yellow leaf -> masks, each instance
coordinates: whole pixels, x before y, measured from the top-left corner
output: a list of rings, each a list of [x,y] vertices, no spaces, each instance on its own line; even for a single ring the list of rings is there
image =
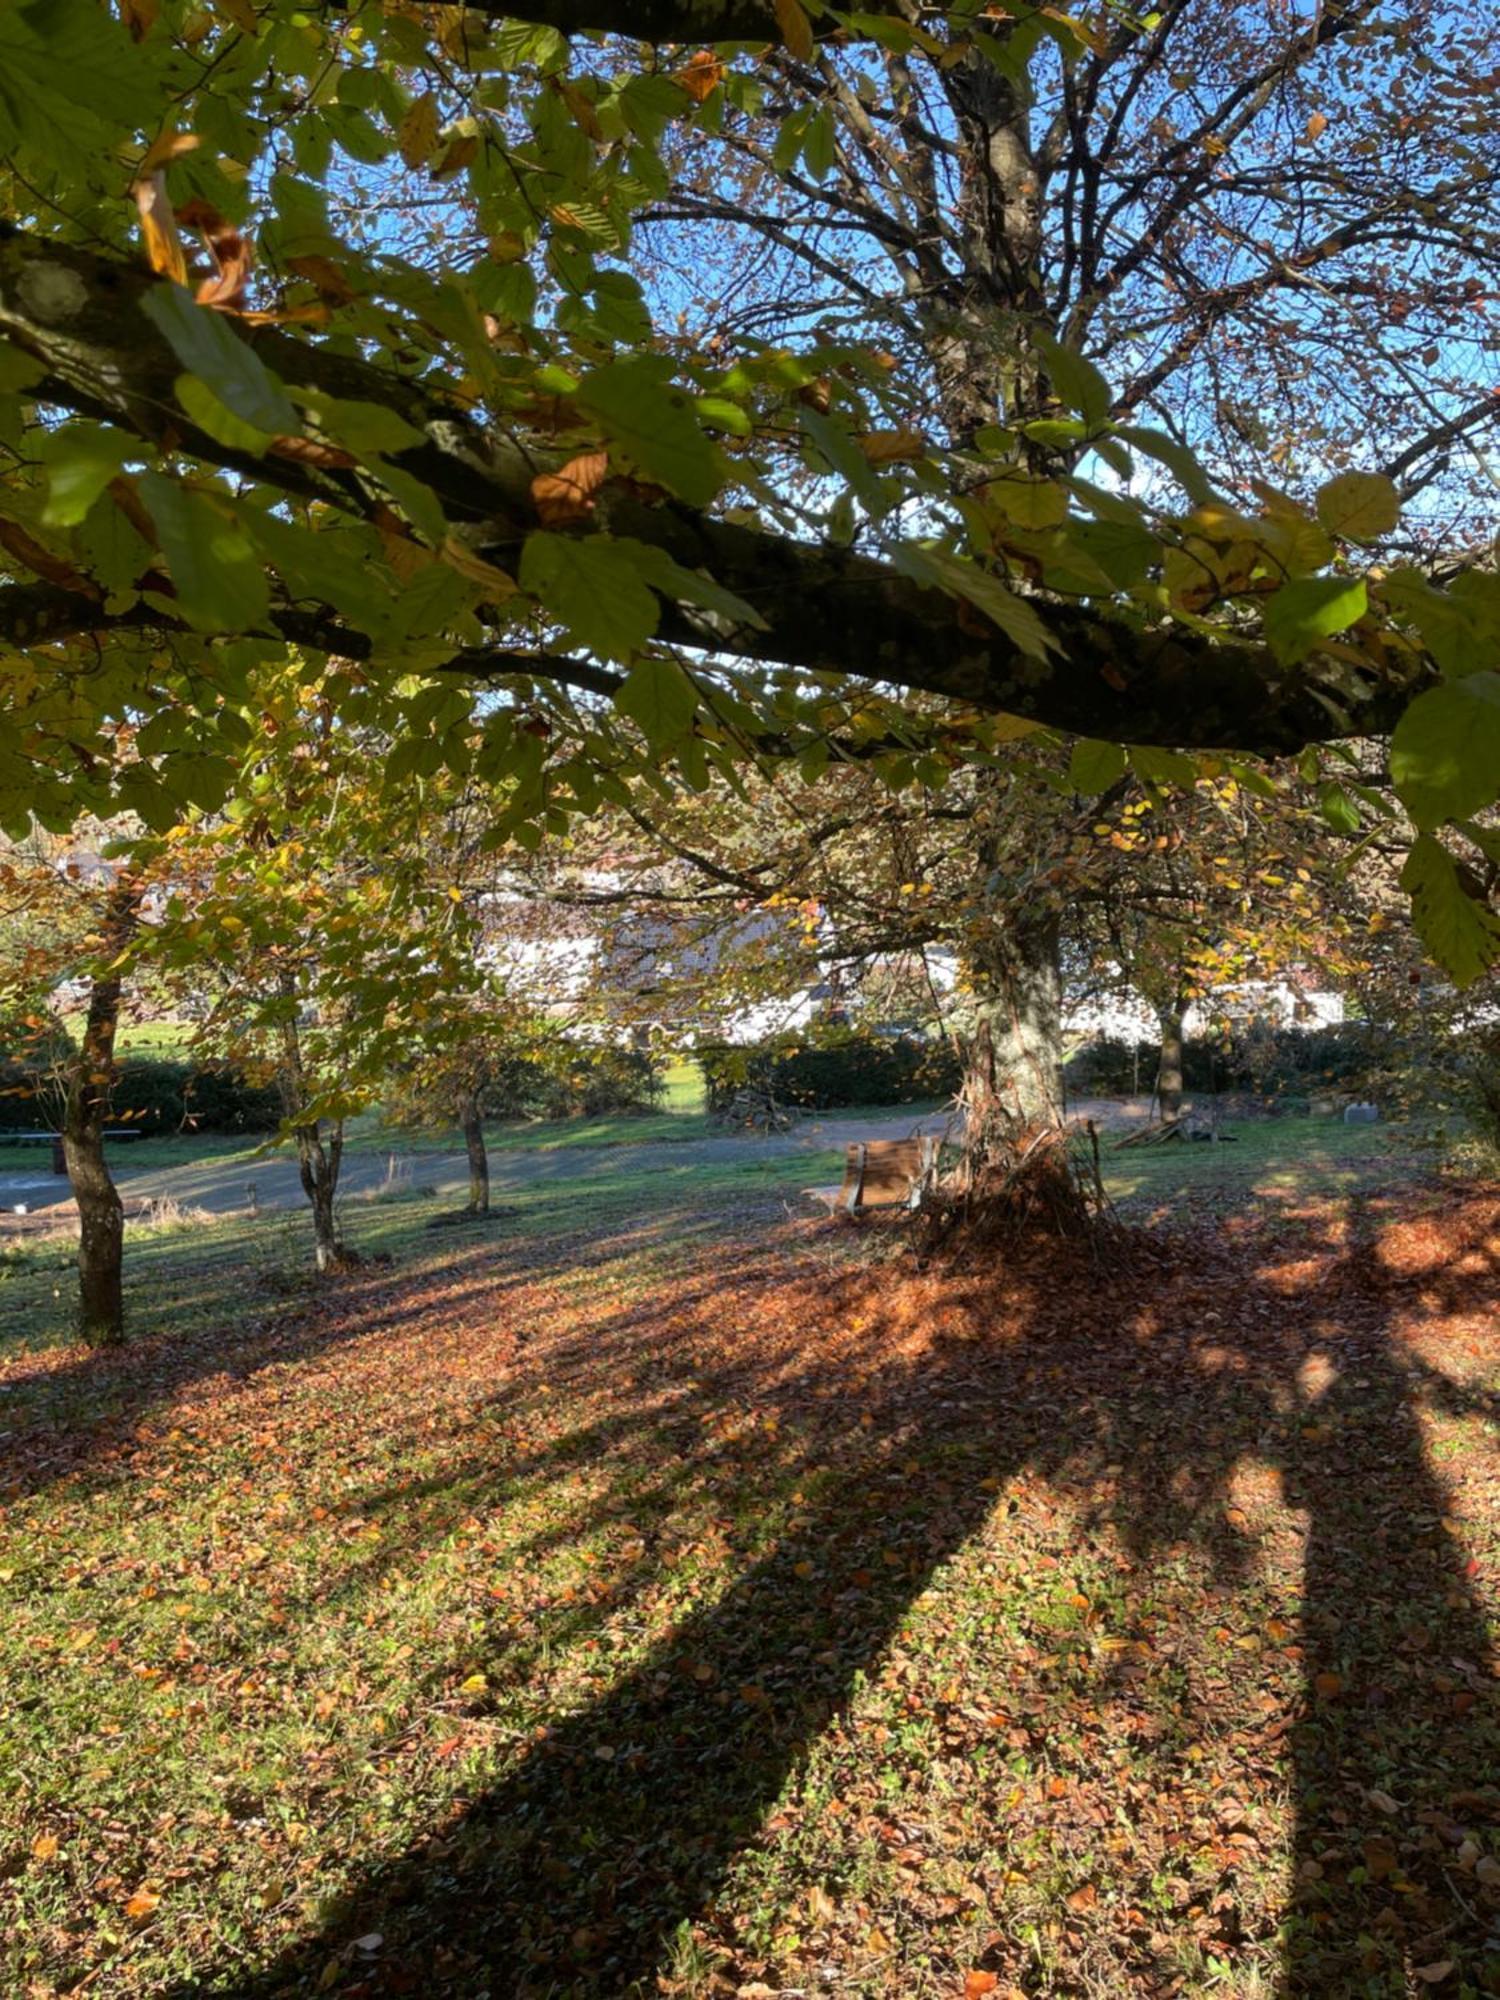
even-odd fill
[[[808,16],[799,0],[774,0],[774,10],[782,41],[793,56],[802,61],[811,61],[815,52],[815,40]]]
[[[149,148],[141,163],[139,171],[142,178],[148,177],[174,160],[198,148],[202,143],[199,137],[191,134],[182,134],[167,132],[158,137]]]
[[[450,534],[444,540],[440,553],[443,561],[468,580],[481,586],[497,598],[505,598],[516,593],[517,584],[507,573],[490,564],[470,550],[457,536]]]
[[[59,1851],[59,1842],[56,1836],[50,1833],[43,1833],[36,1836],[31,1847],[31,1854],[33,1859],[40,1862],[45,1862],[54,1858]]]
[[[129,1897],[124,1906],[124,1914],[133,1922],[142,1922],[153,1913],[161,1901],[161,1895],[147,1884],[143,1884]]]
[[[908,430],[869,433],[856,439],[857,447],[868,463],[877,466],[921,459],[925,451],[925,441],[920,433]]]
[[[400,156],[407,167],[414,170],[423,165],[435,149],[439,132],[439,116],[434,93],[428,92],[415,101],[402,119],[397,131],[397,143]]]
[[[466,1694],[477,1694],[485,1692],[488,1684],[486,1675],[481,1672],[476,1672],[465,1679],[461,1685],[460,1691]]]
[[[186,258],[177,227],[174,211],[166,191],[164,170],[158,169],[135,182],[133,192],[141,222],[149,262],[156,273],[170,277],[177,284],[186,285],[188,274]]]

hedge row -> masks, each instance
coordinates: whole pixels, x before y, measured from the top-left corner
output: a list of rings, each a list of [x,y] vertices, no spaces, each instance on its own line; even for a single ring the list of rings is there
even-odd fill
[[[722,1112],[746,1086],[766,1091],[784,1103],[809,1109],[905,1103],[952,1096],[960,1086],[959,1061],[948,1044],[911,1037],[878,1037],[855,1029],[826,1031],[805,1042],[772,1041],[746,1046],[703,1044],[696,1051],[706,1080],[709,1111]]]
[[[1369,1027],[1363,1023],[1346,1023],[1312,1030],[1251,1028],[1237,1034],[1188,1038],[1183,1045],[1183,1085],[1188,1092],[1250,1091],[1266,1095],[1316,1095],[1323,1091],[1346,1094],[1382,1073],[1390,1056]],[[1066,1065],[1065,1076],[1069,1090],[1080,1095],[1115,1095],[1152,1090],[1158,1073],[1159,1045],[1154,1042],[1129,1043],[1115,1038],[1099,1038],[1078,1051]]]
[[[280,1107],[275,1089],[254,1084],[229,1069],[201,1068],[189,1062],[128,1055],[122,1059],[111,1097],[110,1120],[153,1136],[181,1131],[224,1133],[270,1132],[280,1124]],[[0,1063],[0,1132],[56,1127],[61,1109],[57,1085],[33,1068],[12,1062]]]
[[[486,1115],[503,1120],[550,1120],[577,1117],[592,1118],[644,1112],[655,1106],[662,1086],[649,1054],[634,1049],[571,1043],[538,1056],[515,1056],[497,1065],[482,1095]]]

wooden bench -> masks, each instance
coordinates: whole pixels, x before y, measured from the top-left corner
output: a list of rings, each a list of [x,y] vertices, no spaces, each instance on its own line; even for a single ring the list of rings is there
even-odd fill
[[[877,1209],[916,1210],[935,1171],[942,1140],[936,1135],[918,1136],[907,1139],[852,1143],[847,1147],[843,1182],[835,1187],[808,1187],[801,1193],[825,1205],[830,1216],[839,1213],[854,1215]]]

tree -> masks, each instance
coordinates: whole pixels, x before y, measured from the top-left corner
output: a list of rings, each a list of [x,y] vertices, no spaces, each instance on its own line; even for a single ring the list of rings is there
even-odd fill
[[[1467,872],[1472,814],[1494,794],[1496,579],[1366,554],[1395,524],[1396,478],[1438,492],[1426,471],[1490,421],[1492,400],[1463,401],[1465,358],[1488,331],[1485,130],[1451,113],[1476,22],[1458,13],[1451,64],[1413,46],[1417,23],[1351,0],[1304,25],[1224,32],[1243,10],[1171,6],[1145,20],[882,5],[853,16],[786,5],[540,0],[423,20],[382,11],[347,40],[343,13],[272,0],[252,14],[65,1],[3,16],[10,229],[0,249],[6,444],[18,468],[5,505],[6,787],[15,818],[125,802],[161,827],[187,804],[217,808],[233,775],[221,724],[255,665],[292,644],[342,662],[328,696],[349,719],[391,726],[391,784],[445,763],[506,778],[510,802],[495,835],[538,840],[634,769],[674,766],[694,785],[752,753],[817,758],[856,747],[901,763],[987,739],[977,708],[1031,716],[1096,741],[1271,752],[1397,726],[1393,772],[1420,825],[1408,876],[1425,936],[1462,977],[1494,960],[1500,928]],[[757,192],[774,184],[791,204],[808,331],[698,346],[657,326],[675,296],[662,251],[637,257],[633,225],[710,226],[736,150]],[[1365,421],[1391,375],[1416,386],[1425,426],[1378,466],[1334,472],[1356,434],[1301,435],[1331,361],[1286,405],[1303,495],[1245,483],[1257,369],[1223,396],[1202,387],[1235,354],[1296,352],[1352,352],[1373,324],[1411,330],[1342,392]],[[917,366],[892,365],[890,298],[860,276],[871,257],[893,263]],[[701,55],[590,38],[624,28],[663,43],[747,43]],[[915,719],[900,689],[944,695],[941,720]],[[1144,488],[1120,485],[1126,460],[1153,469]],[[1149,404],[1183,435],[1133,421]]]
[[[117,1346],[126,1338],[123,1298],[123,1206],[105,1157],[104,1138],[116,1076],[116,1043],[122,1002],[140,928],[145,884],[131,869],[97,861],[82,872],[61,843],[38,838],[7,855],[0,869],[5,957],[0,973],[0,1003],[18,1045],[10,1052],[29,1077],[25,1089],[57,1131],[79,1220],[78,1336],[91,1346]],[[63,987],[82,1002],[82,1024],[75,1030],[62,1015],[57,996]]]
[[[462,890],[440,867],[444,854],[434,835],[451,820],[452,784],[413,782],[399,812],[381,793],[378,774],[390,740],[337,723],[327,696],[328,674],[295,658],[251,676],[230,806],[221,813],[191,815],[159,837],[140,839],[135,850],[165,884],[162,908],[143,946],[162,975],[207,1004],[196,1039],[218,1059],[275,1084],[312,1216],[315,1267],[329,1273],[352,1261],[337,1229],[336,1208],[346,1118],[372,1102],[394,1071],[420,1052],[426,1027],[481,981],[473,956],[474,929]]]

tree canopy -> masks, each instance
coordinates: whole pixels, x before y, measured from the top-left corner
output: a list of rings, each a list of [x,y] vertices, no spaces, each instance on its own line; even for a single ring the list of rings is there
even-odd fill
[[[1461,7],[1435,50],[1418,14],[1353,1],[1266,26],[1228,5],[1129,12],[704,0],[426,8],[292,5],[292,0],[37,0],[0,12],[0,441],[9,462],[0,511],[0,785],[10,828],[125,808],[155,827],[224,803],[260,717],[259,679],[292,656],[339,723],[380,735],[391,788],[450,772],[494,788],[493,839],[536,843],[639,777],[699,789],[751,759],[870,760],[898,787],[998,753],[1024,723],[1073,733],[1095,777],[1163,747],[1205,754],[1198,768],[1390,734],[1390,776],[1416,832],[1406,875],[1428,944],[1464,979],[1500,952],[1488,810],[1500,785],[1500,598],[1481,505],[1496,257],[1492,115],[1464,96],[1484,24]]]

